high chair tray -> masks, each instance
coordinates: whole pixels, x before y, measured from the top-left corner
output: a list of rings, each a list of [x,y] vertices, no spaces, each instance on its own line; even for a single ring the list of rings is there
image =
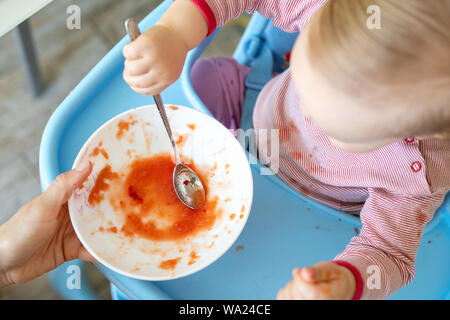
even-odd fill
[[[103,266],[97,266],[125,296],[131,299],[274,299],[279,289],[289,281],[293,267],[312,265],[320,261],[329,260],[342,251],[361,226],[358,218],[324,206],[294,192],[275,176],[261,176],[259,165],[253,165],[252,170],[254,181],[254,195],[253,206],[247,224],[239,238],[229,251],[217,261],[202,271],[180,279],[160,282],[151,282],[132,279],[121,275]],[[40,146],[40,175],[42,188],[46,189],[59,173],[71,169],[74,159],[84,143],[95,130],[112,117],[130,108],[153,103],[152,97],[134,93],[122,79],[123,64],[122,47],[130,40],[126,36],[99,62],[59,106],[51,117],[45,129]],[[393,295],[393,299],[448,299],[450,284],[450,252],[449,203],[448,199],[427,227],[417,256],[416,277],[413,282]],[[191,87],[188,74],[193,62],[201,54],[201,48],[191,51],[181,78],[162,93],[164,103],[190,106],[207,112]],[[156,22],[172,1],[164,2],[140,23],[141,30],[145,30]],[[201,46],[206,46],[211,39],[207,39]]]

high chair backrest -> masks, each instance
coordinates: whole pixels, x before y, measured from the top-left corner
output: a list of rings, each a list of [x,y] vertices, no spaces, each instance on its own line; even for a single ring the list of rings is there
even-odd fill
[[[285,55],[291,50],[296,39],[299,33],[288,33],[272,25],[272,19],[265,18],[256,12],[252,17],[242,36],[238,45],[233,55],[237,62],[241,64],[249,65],[254,58],[259,54],[263,45],[267,45],[272,53],[273,57],[273,72],[282,72],[285,62]],[[196,48],[191,51],[187,57],[184,68],[184,71],[181,76],[182,85],[186,93],[194,108],[211,115],[209,111],[195,93],[192,86],[189,75],[189,71],[195,62],[205,50],[220,30],[219,27],[213,34],[206,39]]]
[[[272,19],[265,18],[256,12],[252,17],[237,47],[233,56],[239,63],[249,65],[252,59],[258,54],[263,43],[267,44],[273,53],[274,63],[274,68],[273,72],[278,72],[282,71],[286,53],[290,52],[299,33],[288,33],[276,27],[272,24]]]

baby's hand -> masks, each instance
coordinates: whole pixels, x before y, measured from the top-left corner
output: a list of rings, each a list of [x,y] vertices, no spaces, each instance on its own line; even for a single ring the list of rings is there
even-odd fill
[[[352,299],[356,288],[356,282],[352,272],[345,267],[337,265],[331,262],[321,262],[312,267],[296,268],[292,271],[293,276],[293,280],[289,282],[286,286],[279,291],[277,298],[279,300],[330,300],[335,299],[339,300]]]
[[[181,73],[186,57],[188,51],[188,47],[181,37],[173,30],[163,25],[156,25],[145,32],[134,41],[123,48],[123,53],[126,59],[123,75],[124,79],[135,92],[142,94],[153,95],[158,94],[178,79]]]

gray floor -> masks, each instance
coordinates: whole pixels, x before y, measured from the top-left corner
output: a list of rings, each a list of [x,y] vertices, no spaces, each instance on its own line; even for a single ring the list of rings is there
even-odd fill
[[[40,98],[34,98],[28,89],[26,77],[19,58],[14,33],[10,32],[0,38],[0,217],[0,224],[6,221],[22,204],[40,193],[38,165],[39,144],[43,130],[52,112],[87,73],[124,35],[123,22],[127,17],[134,17],[139,21],[162,1],[156,0],[135,0],[131,1],[111,0],[56,0],[31,18],[31,25],[40,64],[46,86],[46,90]],[[63,299],[51,288],[45,275],[25,284],[0,289],[0,299]],[[238,23],[225,27],[204,55],[231,55],[244,29]],[[110,299],[108,282],[95,267],[89,266],[87,270],[89,278],[102,299]],[[80,30],[67,30],[66,25],[66,8],[73,4],[80,5],[82,18]]]

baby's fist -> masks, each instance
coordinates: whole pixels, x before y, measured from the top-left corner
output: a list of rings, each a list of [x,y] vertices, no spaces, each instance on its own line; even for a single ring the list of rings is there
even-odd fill
[[[352,299],[356,288],[356,281],[351,271],[345,267],[336,264],[331,262],[320,262],[312,267],[296,268],[292,271],[293,279],[286,286],[279,291],[277,299],[282,300],[339,300]]]
[[[146,31],[133,42],[124,46],[123,51],[125,59],[123,78],[134,91],[141,94],[153,95],[158,94],[178,79],[181,73],[188,50],[186,45],[176,32],[162,25],[156,25]]]

